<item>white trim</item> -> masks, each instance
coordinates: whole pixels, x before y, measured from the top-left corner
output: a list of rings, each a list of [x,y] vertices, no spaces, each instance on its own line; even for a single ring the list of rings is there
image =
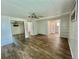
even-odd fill
[[[73,9],[70,14],[70,16],[74,13],[75,9]]]
[[[28,21],[26,19],[18,18],[12,17],[8,17],[11,19],[9,20],[20,21]]]
[[[71,13],[72,12],[67,12],[60,15],[52,16],[45,17],[38,19],[32,20],[34,21],[45,20],[49,20],[58,18],[66,15]]]
[[[68,41],[70,50],[72,57],[73,58],[74,58],[71,46],[69,40]]]

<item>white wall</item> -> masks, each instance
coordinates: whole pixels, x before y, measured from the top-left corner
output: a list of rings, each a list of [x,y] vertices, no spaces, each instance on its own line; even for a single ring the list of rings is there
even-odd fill
[[[70,20],[70,30],[68,31],[70,31],[69,35],[70,33],[69,38],[69,43],[72,54],[74,59],[77,59],[78,52],[77,54],[78,50],[78,38],[77,31],[78,33],[77,26],[77,22],[71,22]]]
[[[47,35],[48,33],[48,21],[46,20],[40,20],[38,21],[37,22],[37,33],[39,34],[43,34]]]
[[[31,22],[24,22],[25,30],[25,36],[26,38],[30,36],[28,35],[37,35],[37,22],[35,21]]]
[[[11,26],[9,17],[5,16],[1,16],[1,46],[13,43],[12,37]]]
[[[60,18],[61,19],[60,22],[60,37],[68,38],[69,36],[69,15],[65,15]]]
[[[75,20],[77,20],[77,21],[73,22],[72,22],[70,17],[69,24],[70,22],[69,27],[70,27],[69,30],[69,44],[73,58],[74,59],[78,59],[78,21],[76,16]],[[76,4],[75,11],[77,15],[77,6]]]
[[[38,27],[38,22],[37,21],[33,21],[32,24],[32,35],[37,35],[38,33],[37,34],[38,29],[37,31]]]
[[[37,20],[39,21],[34,21],[33,24],[33,33],[35,33],[35,35],[38,34],[44,34],[48,35],[48,21],[50,20]],[[60,36],[63,37],[68,38],[69,36],[69,15],[65,15],[59,18],[58,19],[60,19]],[[57,19],[56,19],[56,20],[57,20]]]
[[[24,22],[25,30],[25,36],[26,38],[29,37],[30,33],[32,35],[37,35],[38,33],[37,34],[37,29],[38,25],[37,27],[37,21],[33,21],[31,22]],[[29,34],[29,30],[30,28],[30,32]]]

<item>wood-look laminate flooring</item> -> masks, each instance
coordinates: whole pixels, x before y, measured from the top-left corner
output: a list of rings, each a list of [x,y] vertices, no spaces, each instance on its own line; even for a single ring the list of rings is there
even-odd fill
[[[2,48],[1,53],[1,58],[4,59],[72,59],[71,53],[70,50],[68,43],[68,40],[63,38],[59,38],[57,35],[51,34],[53,35],[47,35],[49,36],[44,35],[40,35],[30,36],[28,43],[27,45],[25,42],[20,42],[19,45],[22,45],[20,47],[14,44],[6,45],[7,46],[2,46],[1,50]]]

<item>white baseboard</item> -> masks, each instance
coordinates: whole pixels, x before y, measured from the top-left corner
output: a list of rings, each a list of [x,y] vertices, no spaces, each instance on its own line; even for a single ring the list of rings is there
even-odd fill
[[[70,50],[72,57],[73,58],[74,58],[71,46],[69,40],[68,41]]]

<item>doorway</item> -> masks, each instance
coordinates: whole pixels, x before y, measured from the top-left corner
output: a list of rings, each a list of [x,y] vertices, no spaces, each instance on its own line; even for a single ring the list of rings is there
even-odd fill
[[[53,34],[59,36],[60,36],[60,20],[49,20],[48,23],[48,35]]]
[[[14,41],[14,43],[18,45],[18,43],[23,42],[25,42],[25,35],[24,22],[22,21],[13,21],[12,19],[11,23],[12,35],[12,37]]]

